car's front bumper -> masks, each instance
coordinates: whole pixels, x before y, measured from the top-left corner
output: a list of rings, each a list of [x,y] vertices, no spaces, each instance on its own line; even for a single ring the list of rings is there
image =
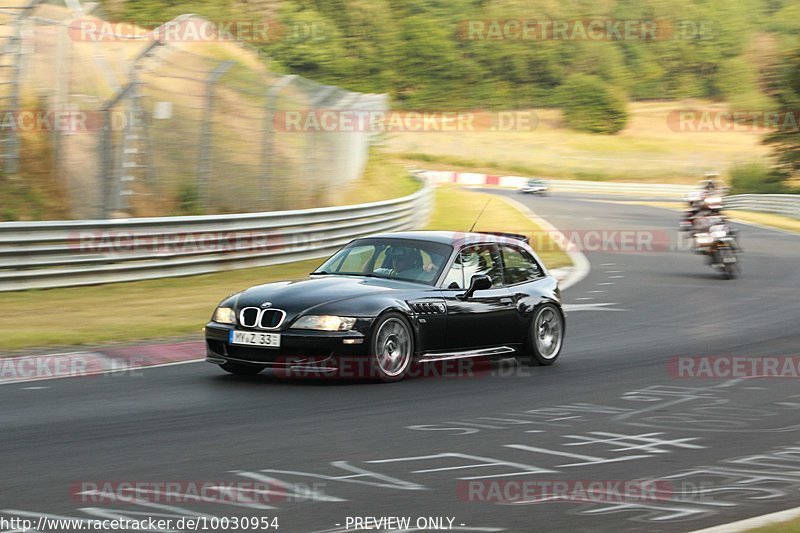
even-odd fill
[[[359,324],[366,329],[336,332],[289,329],[275,332],[281,334],[281,346],[276,348],[237,345],[229,344],[230,331],[236,328],[232,325],[227,325],[211,322],[205,326],[206,348],[207,352],[206,361],[217,364],[223,364],[229,362],[262,366],[270,368],[298,370],[306,369],[332,373],[338,369],[342,358],[365,358],[369,350],[368,345],[367,324]]]

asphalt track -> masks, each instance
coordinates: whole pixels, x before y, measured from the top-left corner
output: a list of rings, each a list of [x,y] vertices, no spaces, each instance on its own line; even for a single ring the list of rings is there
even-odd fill
[[[742,225],[743,277],[732,281],[720,280],[697,256],[676,247],[676,214],[651,207],[605,202],[598,196],[525,197],[513,195],[562,230],[631,230],[652,232],[655,251],[587,251],[592,273],[564,295],[571,306],[563,355],[554,367],[524,369],[505,363],[452,378],[421,377],[390,385],[229,376],[206,362],[163,367],[126,374],[0,386],[0,517],[66,516],[74,518],[214,515],[278,517],[281,532],[346,531],[348,516],[409,516],[412,527],[420,517],[451,517],[455,531],[689,531],[797,506],[800,489],[800,390],[798,378],[702,379],[676,376],[676,356],[798,356],[800,313],[798,302],[800,237]],[[74,495],[76,481],[253,481],[253,475],[282,482],[251,506],[241,502],[174,502],[140,491],[140,501],[94,502]],[[658,498],[636,499],[632,495],[574,502],[581,481],[658,480]],[[474,501],[514,481],[567,481],[572,501],[536,501],[537,492],[504,503]]]

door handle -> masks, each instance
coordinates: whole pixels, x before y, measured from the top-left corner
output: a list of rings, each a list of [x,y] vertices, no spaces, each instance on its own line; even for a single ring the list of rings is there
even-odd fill
[[[509,297],[504,297],[500,299],[500,303],[504,305],[509,305],[513,304],[513,299]]]

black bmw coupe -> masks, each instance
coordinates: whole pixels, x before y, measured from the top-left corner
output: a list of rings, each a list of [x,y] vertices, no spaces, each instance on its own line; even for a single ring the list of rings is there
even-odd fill
[[[400,381],[414,364],[470,358],[497,358],[513,356],[526,365],[550,365],[558,358],[564,340],[565,322],[557,280],[551,276],[522,235],[417,231],[379,234],[353,240],[328,259],[306,279],[254,286],[227,298],[218,305],[205,329],[208,361],[233,374],[255,374],[267,368],[302,373],[334,374],[355,361],[368,377],[384,381]]]

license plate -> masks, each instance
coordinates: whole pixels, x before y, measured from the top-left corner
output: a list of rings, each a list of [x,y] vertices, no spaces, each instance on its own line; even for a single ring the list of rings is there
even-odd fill
[[[724,257],[723,259],[723,263],[734,263],[736,262],[736,258],[734,257]]]
[[[280,334],[274,333],[268,333],[232,330],[229,334],[229,344],[256,346],[280,348]]]

